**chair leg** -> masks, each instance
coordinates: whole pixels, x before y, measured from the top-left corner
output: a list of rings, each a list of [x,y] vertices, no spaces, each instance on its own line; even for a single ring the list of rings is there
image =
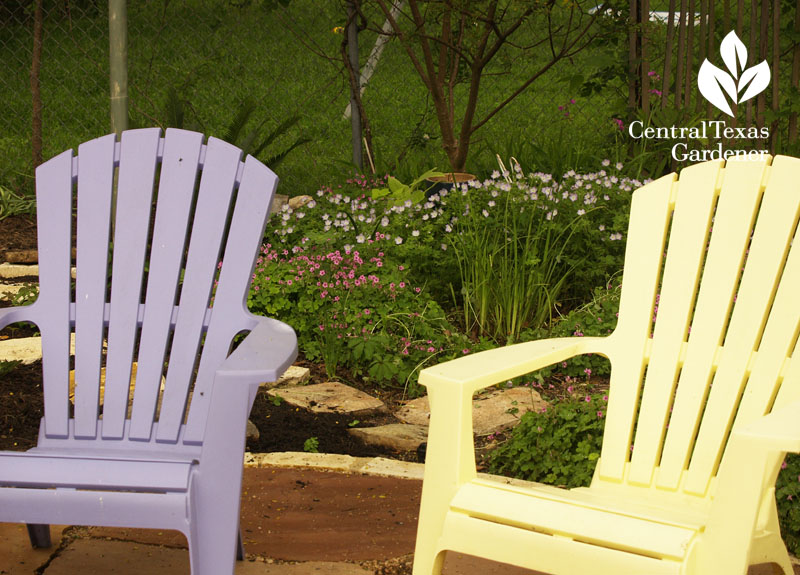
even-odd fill
[[[26,526],[32,547],[37,548],[48,548],[52,546],[49,525],[45,524],[27,524]]]
[[[413,566],[412,570],[414,575],[441,575],[446,553],[444,552],[440,552],[431,557],[430,554],[420,553],[417,551],[414,556]]]
[[[246,555],[244,546],[243,541],[241,525],[238,530],[237,553],[236,557],[237,561],[243,561]]]

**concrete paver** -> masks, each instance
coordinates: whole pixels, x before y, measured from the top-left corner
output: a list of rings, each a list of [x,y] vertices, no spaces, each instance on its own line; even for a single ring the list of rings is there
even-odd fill
[[[374,575],[374,571],[356,564],[361,561],[375,568],[384,561],[407,561],[413,551],[421,481],[408,480],[307,469],[247,466],[243,486],[242,524],[249,560],[236,563],[235,575]],[[63,525],[50,527],[54,546],[47,550],[31,550],[25,526],[16,524],[0,524],[0,575],[32,575],[43,570],[44,575],[69,575],[88,573],[122,575],[189,575],[189,560],[183,534],[162,530],[92,528],[76,530],[62,544]],[[445,560],[444,575],[533,575],[537,572],[450,552]],[[773,572],[768,564],[751,568],[747,575],[767,575]],[[795,565],[795,575],[800,575],[800,565]]]
[[[0,571],[0,575],[31,575],[34,571],[47,563],[53,551],[61,542],[61,537],[64,526],[51,526],[50,531],[53,548],[47,549],[33,549],[30,544],[26,527],[22,524],[0,523]]]

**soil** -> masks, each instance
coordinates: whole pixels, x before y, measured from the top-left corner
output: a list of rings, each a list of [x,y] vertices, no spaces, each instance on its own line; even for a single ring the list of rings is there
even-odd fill
[[[37,247],[36,222],[35,216],[29,215],[20,215],[18,216],[10,216],[0,221],[0,257],[0,261],[5,261],[2,257],[6,251],[36,249]]]
[[[349,435],[348,430],[354,418],[335,414],[316,414],[290,405],[284,402],[277,403],[270,399],[262,388],[256,398],[250,418],[259,430],[259,439],[248,439],[247,449],[252,452],[303,451],[307,440],[317,438],[317,449],[321,452],[366,457],[381,456],[416,460],[416,454],[400,454],[388,449],[367,445]],[[9,373],[0,373],[0,450],[27,450],[36,445],[40,420],[43,412],[42,383],[42,372],[41,361],[28,365],[19,365]],[[370,417],[360,417],[359,427],[385,424],[394,420],[390,415],[380,414]]]

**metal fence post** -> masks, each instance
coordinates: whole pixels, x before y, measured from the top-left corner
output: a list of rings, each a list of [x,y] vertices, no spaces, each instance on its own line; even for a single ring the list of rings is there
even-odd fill
[[[109,39],[110,47],[109,58],[110,80],[110,109],[112,130],[118,135],[128,127],[128,89],[127,66],[127,11],[126,0],[109,0]]]

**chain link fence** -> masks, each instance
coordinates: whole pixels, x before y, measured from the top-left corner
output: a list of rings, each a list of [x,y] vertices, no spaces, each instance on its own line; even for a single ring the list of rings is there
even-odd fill
[[[336,1],[294,0],[287,8],[269,9],[264,0],[137,0],[128,2],[128,71],[130,127],[178,125],[224,138],[238,113],[249,103],[253,109],[247,130],[260,126],[265,135],[295,115],[298,121],[272,145],[278,152],[300,137],[312,140],[288,156],[280,168],[282,193],[312,193],[319,186],[331,183],[332,174],[349,172],[350,127],[344,113],[350,96],[340,57],[341,35],[335,30],[346,22],[342,4]],[[47,159],[86,140],[110,132],[108,7],[106,0],[43,0],[43,43],[39,78],[41,87],[43,158]],[[445,169],[434,113],[422,84],[412,71],[404,76],[396,70],[411,70],[401,47],[390,43],[363,98],[372,126],[375,160],[381,170],[397,166],[397,157],[409,147],[413,153],[404,154],[405,171],[419,173],[436,165]],[[575,103],[564,97],[563,84],[543,79],[481,130],[472,148],[477,171],[487,169],[494,163],[494,154],[525,156],[524,147],[539,143],[570,148],[571,140],[610,131],[610,118],[592,102],[578,97]],[[0,116],[0,185],[19,191],[33,190],[31,73],[36,0],[3,0],[0,4],[0,94],[3,104]],[[375,41],[376,35],[362,32],[359,38],[363,64]],[[569,109],[569,122],[564,114],[559,105]]]

